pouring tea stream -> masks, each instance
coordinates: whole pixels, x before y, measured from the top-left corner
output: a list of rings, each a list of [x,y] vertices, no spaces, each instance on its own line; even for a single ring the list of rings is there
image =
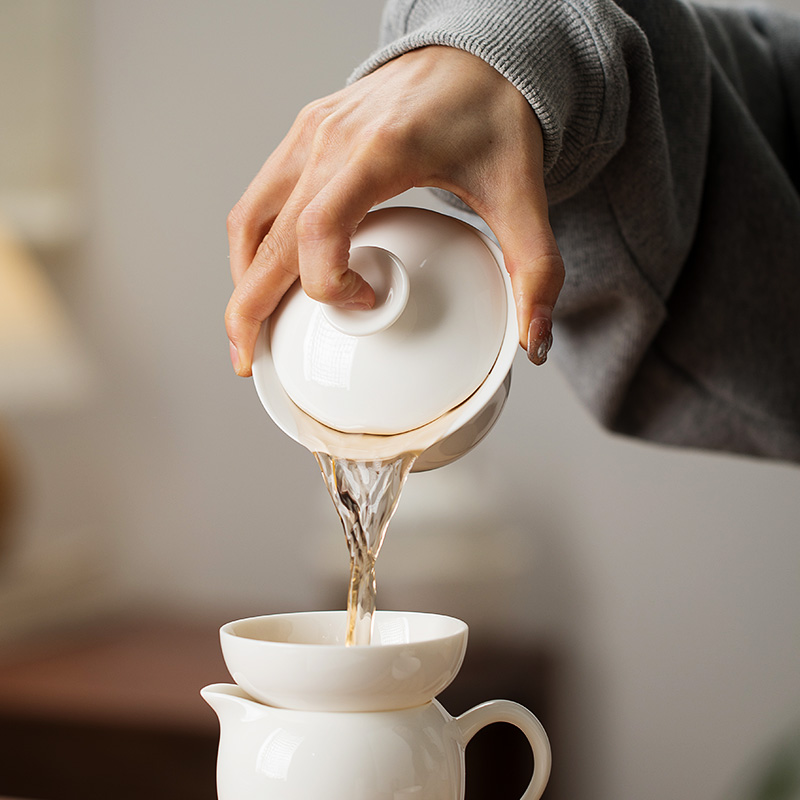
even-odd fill
[[[506,700],[491,700],[452,718],[435,698],[457,675],[467,646],[467,625],[439,614],[375,611],[375,562],[408,473],[447,465],[473,448],[494,425],[509,393],[511,364],[518,344],[512,288],[496,244],[460,221],[426,210],[389,208],[369,213],[353,237],[350,263],[375,289],[376,306],[370,311],[345,311],[315,303],[296,284],[262,328],[256,347],[252,373],[260,399],[277,426],[315,455],[344,527],[351,559],[347,611],[283,614],[239,620],[223,626],[220,635],[225,662],[237,685],[216,684],[201,692],[221,720],[217,783],[220,800],[275,800],[407,798],[418,800],[464,800],[464,750],[475,732],[496,721],[514,724],[525,734],[534,756],[534,771],[521,800],[539,800],[550,776],[550,748],[546,733],[530,710]]]
[[[499,248],[487,237],[464,222],[420,208],[385,208],[369,213],[352,238],[350,266],[364,276],[376,292],[376,305],[371,310],[343,310],[311,300],[296,283],[260,331],[253,361],[253,380],[264,407],[281,430],[315,454],[344,527],[351,556],[351,577],[348,598],[350,643],[368,643],[375,600],[374,564],[408,471],[425,471],[451,463],[472,449],[495,424],[507,397],[518,338],[512,288]]]

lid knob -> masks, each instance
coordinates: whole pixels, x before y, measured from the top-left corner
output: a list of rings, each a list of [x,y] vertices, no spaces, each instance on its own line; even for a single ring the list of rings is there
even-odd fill
[[[375,305],[370,309],[348,309],[321,303],[323,313],[330,324],[340,332],[352,336],[365,336],[379,333],[394,324],[404,311],[409,297],[409,277],[403,265],[396,255],[383,248],[375,246],[358,246],[351,249],[349,267],[363,277],[373,288],[375,295]]]

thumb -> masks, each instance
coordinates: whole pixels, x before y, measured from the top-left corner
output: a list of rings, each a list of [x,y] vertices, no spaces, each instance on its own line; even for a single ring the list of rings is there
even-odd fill
[[[528,192],[515,199],[506,193],[502,205],[492,204],[494,211],[484,218],[497,237],[504,256],[505,265],[511,279],[515,300],[520,344],[527,352],[529,359],[536,365],[544,364],[552,342],[552,313],[564,282],[564,265],[556,241],[549,224],[546,199],[543,190],[532,195]]]

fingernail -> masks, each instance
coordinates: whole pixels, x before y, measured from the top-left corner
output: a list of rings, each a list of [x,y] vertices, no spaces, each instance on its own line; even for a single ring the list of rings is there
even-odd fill
[[[527,354],[530,361],[536,365],[541,365],[545,363],[549,351],[553,343],[552,330],[552,324],[550,319],[542,317],[537,317],[530,322],[528,333],[528,339]]]
[[[364,302],[358,302],[352,301],[350,302],[344,303],[341,307],[348,310],[368,310],[372,307],[370,305]]]
[[[233,343],[229,341],[230,352],[230,356],[231,360],[234,370],[238,373],[239,363],[238,351],[236,347]]]

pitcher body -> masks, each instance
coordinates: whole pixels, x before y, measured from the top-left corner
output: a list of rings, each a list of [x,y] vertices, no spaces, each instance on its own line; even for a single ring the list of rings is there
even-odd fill
[[[217,684],[204,692],[226,692],[228,709],[216,708],[222,722],[217,769],[218,800],[308,800],[313,797],[335,800],[463,800],[464,746],[459,725],[436,700],[417,708],[394,711],[362,712],[311,712],[275,708],[256,703],[237,687]]]

